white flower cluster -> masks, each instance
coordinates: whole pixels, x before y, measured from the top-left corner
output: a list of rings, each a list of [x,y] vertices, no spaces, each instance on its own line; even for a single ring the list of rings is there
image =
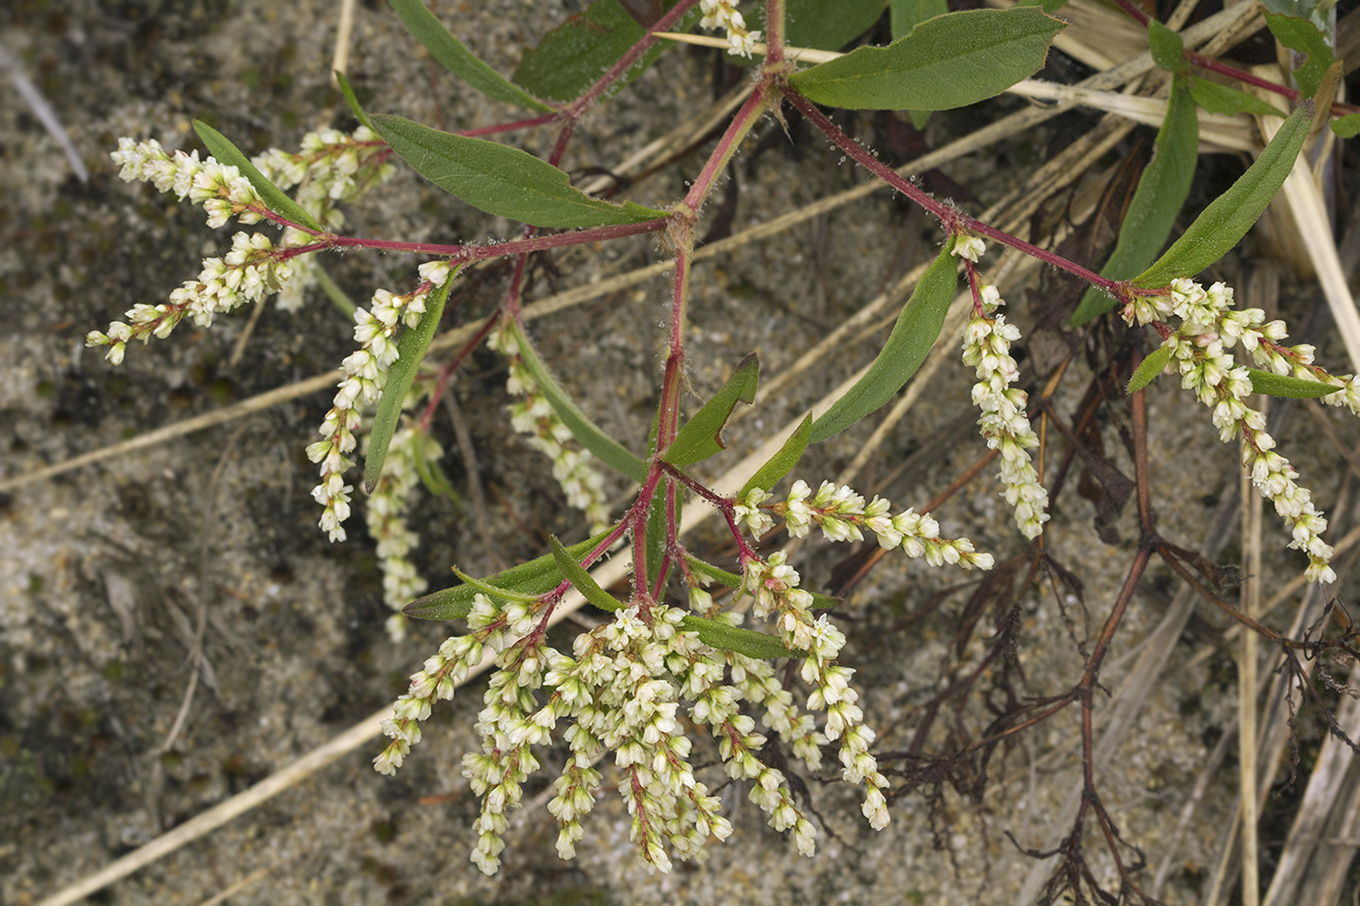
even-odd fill
[[[90,331],[85,337],[87,347],[108,346],[107,358],[114,366],[122,362],[129,339],[166,338],[186,315],[201,327],[210,326],[216,315],[259,300],[267,293],[284,291],[294,283],[295,269],[288,257],[288,242],[277,248],[266,235],[238,233],[232,237],[232,250],[224,257],[205,258],[200,274],[172,292],[168,303],[158,305],[136,304],[124,314],[128,321],[113,321],[106,332]],[[112,156],[123,180],[149,182],[162,192],[174,192],[179,198],[202,204],[209,215],[208,224],[216,229],[234,216],[242,223],[251,224],[261,221],[267,209],[251,184],[234,166],[224,166],[212,158],[200,162],[197,152],[176,151],[172,157],[155,139],[140,143],[124,136]]]
[[[264,234],[236,233],[232,240],[232,250],[223,258],[211,257],[204,260],[202,270],[197,278],[186,282],[170,294],[169,302],[158,305],[136,304],[124,314],[128,321],[112,321],[107,332],[91,331],[85,337],[86,347],[108,346],[107,358],[114,366],[122,362],[128,340],[138,339],[145,343],[153,336],[164,339],[188,315],[200,327],[210,326],[217,314],[229,312],[241,305],[257,301],[268,292],[276,292],[289,283],[293,275],[292,265]]]
[[[472,613],[487,617],[479,631],[446,639],[436,654],[425,660],[422,670],[412,675],[410,689],[394,704],[394,718],[382,722],[383,733],[392,740],[373,761],[375,771],[391,776],[403,763],[412,746],[418,744],[422,738],[420,722],[428,718],[436,700],[452,700],[456,688],[467,676],[470,669],[481,661],[484,646],[503,644],[502,630],[506,622],[489,600],[481,594],[475,596]]]
[[[753,558],[744,563],[745,587],[755,598],[756,616],[774,616],[785,646],[809,652],[802,665],[800,676],[812,689],[807,704],[809,710],[827,712],[824,733],[828,740],[839,740],[843,781],[867,786],[862,812],[875,829],[881,829],[890,821],[884,792],[890,784],[877,767],[876,759],[868,752],[876,734],[862,723],[863,714],[857,704],[858,692],[849,684],[855,670],[833,663],[846,638],[823,614],[814,620],[811,616],[812,594],[798,587],[800,576],[785,560],[782,550],[766,560]]]
[[[376,540],[376,551],[383,576],[384,600],[395,612],[386,621],[387,635],[394,641],[401,641],[405,636],[407,617],[400,611],[408,602],[424,593],[428,586],[427,581],[417,573],[415,565],[408,556],[419,542],[419,535],[410,529],[405,518],[412,495],[420,481],[417,460],[438,459],[443,454],[439,444],[426,432],[409,423],[398,429],[391,440],[384,464],[383,479],[366,501],[365,516],[370,536]]]
[[[556,848],[563,859],[572,858],[584,832],[580,821],[592,810],[604,779],[596,764],[609,751],[621,776],[617,787],[632,817],[632,837],[641,858],[656,870],[668,871],[674,859],[694,859],[711,838],[725,839],[733,830],[706,784],[696,778],[689,758],[694,744],[686,734],[679,712],[709,729],[728,777],[749,785],[749,798],[766,812],[772,828],[790,831],[799,852],[812,854],[817,829],[795,803],[785,775],[758,757],[767,738],[756,731],[755,718],[742,712],[743,702],[763,712],[764,726],[780,734],[811,771],[821,767],[821,744],[839,737],[845,778],[870,786],[864,811],[876,828],[888,822],[883,792],[887,784],[867,750],[874,737],[863,725],[848,671],[830,662],[845,639],[821,617],[807,646],[815,651],[802,672],[815,686],[812,701],[828,714],[825,734],[794,702],[769,663],[711,647],[682,625],[687,611],[660,604],[622,609],[610,621],[576,637],[570,657],[545,645],[539,602],[516,600],[503,604],[477,593],[468,617],[469,635],[448,639],[412,678],[409,692],[396,702],[396,714],[382,728],[392,741],[374,761],[376,770],[391,775],[421,738],[420,725],[438,699],[447,699],[487,648],[497,653],[498,672],[492,677],[477,724],[483,750],[463,757],[464,772],[482,802],[473,861],[487,874],[498,870],[510,809],[521,803],[523,782],[540,766],[532,747],[549,744],[560,721],[571,722],[561,733],[570,750],[548,808],[560,825]],[[723,618],[734,625],[740,617],[731,613]]]
[[[293,199],[327,230],[338,231],[344,224],[344,215],[337,205],[355,199],[369,189],[383,182],[395,172],[389,147],[370,129],[360,125],[351,136],[330,128],[305,135],[296,154],[272,148],[252,159],[252,163],[275,185],[284,190],[296,188]],[[305,289],[316,282],[316,264],[310,256],[298,261],[296,279],[287,284],[278,296],[277,305],[285,311],[295,311],[303,305]],[[307,234],[290,228],[284,233],[287,245],[300,245],[312,240]]]
[[[1275,440],[1265,431],[1265,417],[1244,402],[1253,389],[1247,367],[1239,364],[1230,352],[1239,342],[1260,368],[1281,375],[1338,384],[1342,389],[1324,398],[1331,405],[1345,405],[1360,415],[1360,394],[1353,378],[1334,378],[1312,365],[1314,349],[1305,344],[1285,348],[1278,343],[1288,334],[1283,321],[1266,321],[1261,309],[1233,309],[1233,289],[1219,282],[1206,289],[1188,278],[1180,278],[1172,282],[1169,293],[1137,295],[1123,307],[1121,314],[1129,324],[1163,323],[1161,318],[1173,315],[1181,324],[1164,338],[1163,346],[1172,352],[1165,370],[1180,375],[1183,389],[1193,390],[1201,403],[1213,409],[1213,422],[1225,443],[1241,437],[1242,462],[1260,493],[1271,502],[1293,536],[1289,546],[1302,551],[1310,558],[1306,576],[1311,581],[1332,582],[1337,577],[1329,565],[1333,550],[1322,538],[1328,522],[1311,501],[1311,492],[1295,483],[1298,473],[1275,449]]]
[[[754,46],[759,43],[761,35],[760,31],[747,31],[742,13],[735,9],[736,3],[732,0],[699,0],[703,16],[699,24],[701,28],[726,29],[729,52],[735,55],[749,57],[754,51]]]
[[[592,532],[598,532],[609,524],[609,515],[604,489],[604,476],[591,453],[568,445],[572,439],[571,431],[559,418],[526,366],[513,338],[509,331],[499,328],[488,337],[488,346],[508,356],[509,362],[508,393],[521,399],[510,404],[511,424],[516,431],[525,436],[529,444],[549,458],[554,478],[562,489],[569,504],[582,511],[590,522]]]
[[[783,518],[790,536],[797,538],[805,537],[814,525],[820,527],[827,541],[862,541],[865,531],[872,533],[885,551],[901,548],[912,558],[924,557],[931,566],[957,565],[965,569],[990,569],[995,561],[990,553],[978,553],[970,538],[948,539],[940,536],[938,522],[928,514],[921,514],[910,508],[894,516],[890,515],[891,502],[877,496],[866,506],[864,498],[847,486],[838,486],[825,480],[814,495],[806,481],[796,480],[783,503],[766,504],[772,494],[759,488],[753,488],[735,503],[734,519],[759,537],[773,527],[775,515]]]
[[[425,310],[425,300],[430,292],[448,281],[451,273],[447,262],[428,262],[419,268],[423,281],[418,290],[400,297],[381,289],[376,292],[369,309],[356,309],[354,337],[361,347],[342,362],[346,374],[319,429],[323,440],[307,446],[306,453],[312,462],[320,464],[320,483],[312,490],[313,497],[324,509],[318,525],[328,532],[331,541],[343,541],[347,537],[342,524],[349,516],[352,486],[345,483],[344,474],[354,463],[348,456],[356,447],[355,431],[359,429],[362,417],[361,407],[378,402],[388,372],[399,355],[394,338],[400,324],[415,327]]]
[[[391,151],[378,135],[363,125],[351,135],[329,128],[305,135],[296,154],[270,149],[251,161],[261,172],[282,190],[297,187],[294,199],[328,229],[336,230],[344,223],[343,214],[335,207],[339,203],[351,201],[389,177],[396,170],[390,162]]]
[[[209,215],[208,226],[215,228],[222,226],[234,215],[244,224],[253,224],[263,219],[267,208],[253,187],[235,166],[223,165],[211,157],[204,161],[199,160],[197,151],[188,154],[177,150],[172,157],[155,139],[139,143],[125,136],[119,139],[118,150],[111,154],[114,162],[120,164],[120,178],[127,182],[137,181],[150,182],[162,193],[173,191],[181,200],[187,198],[193,203],[202,204]]]
[[[982,285],[978,292],[975,314],[965,328],[963,362],[974,367],[978,381],[972,389],[972,401],[981,411],[979,427],[990,448],[998,450],[1001,459],[1000,474],[1006,500],[1014,509],[1016,524],[1025,537],[1034,538],[1041,534],[1048,518],[1048,495],[1032,462],[1029,451],[1040,443],[1027,417],[1027,394],[1012,384],[1019,378],[1018,366],[1009,352],[1011,343],[1019,339],[1020,332],[1000,314],[994,314],[1003,303],[996,286]],[[975,236],[958,240],[954,253],[969,262],[970,278],[972,265],[983,250],[981,240]]]

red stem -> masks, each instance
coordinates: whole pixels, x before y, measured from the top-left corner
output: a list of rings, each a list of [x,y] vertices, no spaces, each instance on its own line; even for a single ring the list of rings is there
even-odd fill
[[[949,233],[972,233],[987,237],[1076,276],[1118,298],[1120,289],[1119,283],[1106,278],[1063,257],[983,223],[948,204],[937,201],[881,162],[870,152],[843,132],[810,102],[791,88],[785,88],[785,96],[833,143],[858,163],[905,195],[939,220]]]
[[[615,81],[622,77],[659,39],[654,36],[655,32],[670,31],[699,0],[681,0],[649,29],[646,34],[589,89],[564,109],[564,113],[574,121],[584,115]]]

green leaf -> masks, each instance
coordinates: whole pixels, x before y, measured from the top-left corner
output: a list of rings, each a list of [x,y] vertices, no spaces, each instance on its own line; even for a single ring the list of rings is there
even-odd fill
[[[511,80],[539,97],[570,102],[583,94],[645,34],[645,30],[629,14],[618,0],[596,0],[584,13],[572,16],[562,25],[545,35],[537,47],[525,53]],[[611,87],[607,93],[612,94],[635,79],[651,66],[670,42],[658,42]],[[697,8],[679,21],[674,30],[680,32],[687,31],[700,16]],[[668,9],[675,4],[670,0],[665,5]]]
[[[811,413],[808,413],[796,429],[774,455],[752,475],[737,495],[738,499],[744,498],[751,489],[758,487],[767,491],[790,472],[802,456],[811,436],[813,421]]]
[[[819,442],[833,436],[887,403],[919,368],[940,333],[956,287],[956,263],[952,255],[954,243],[952,237],[918,282],[883,348],[864,376],[829,408],[812,426],[810,442]]]
[[[193,127],[213,158],[223,165],[235,166],[254,188],[269,209],[289,221],[319,232],[325,232],[322,228],[306,210],[264,176],[238,148],[219,132],[202,121],[194,120]]]
[[[1331,129],[1339,138],[1351,138],[1360,132],[1360,113],[1354,113],[1334,119],[1330,122]]]
[[[650,502],[645,530],[644,544],[647,581],[652,588],[665,586],[665,577],[658,579],[667,551],[668,527],[666,497],[664,493],[656,493]],[[680,501],[677,497],[677,510]],[[677,525],[679,521],[677,512]],[[667,575],[670,568],[668,564]]]
[[[1324,397],[1345,389],[1336,385],[1287,376],[1283,376],[1257,369],[1248,369],[1254,392],[1276,397],[1298,399],[1308,399]]]
[[[436,620],[453,620],[467,617],[476,594],[481,593],[511,599],[523,600],[525,596],[534,597],[551,590],[563,581],[563,575],[551,552],[480,581],[477,585],[463,584],[438,591],[414,600],[403,608],[403,613],[414,618]],[[571,556],[577,558],[584,557],[608,537],[612,528],[565,549]]]
[[[1173,351],[1170,346],[1160,346],[1144,359],[1131,377],[1126,387],[1126,393],[1131,394],[1141,390],[1157,376],[1162,373],[1170,359]]]
[[[526,603],[534,600],[538,596],[535,594],[528,594],[510,590],[504,587],[493,585],[488,581],[477,578],[465,573],[456,566],[451,569],[456,576],[475,591],[479,591],[486,595],[509,601],[517,601]]]
[[[604,433],[579,410],[553,378],[517,324],[511,324],[510,328],[526,367],[537,383],[551,407],[580,443],[608,466],[638,482],[645,481],[648,469],[646,463]]]
[[[621,206],[590,197],[571,186],[567,173],[521,150],[490,141],[442,132],[394,115],[373,116],[374,127],[392,149],[426,179],[478,209],[540,227],[571,228],[637,223],[667,217],[668,213],[628,202]]]
[[[1116,246],[1101,272],[1102,276],[1117,280],[1128,279],[1148,267],[1165,245],[1191,187],[1198,157],[1198,122],[1194,103],[1187,88],[1179,79],[1173,82],[1166,117],[1158,133],[1153,159],[1143,171],[1121,227]],[[1111,310],[1116,302],[1107,294],[1093,287],[1087,290],[1071,320],[1072,326],[1078,326]]]
[[[447,297],[458,274],[455,270],[441,287],[426,296],[426,310],[417,326],[406,330],[398,343],[398,359],[392,364],[385,381],[370,433],[365,468],[365,492],[371,495],[377,487],[388,450],[399,420],[403,402],[412,385],[440,321]]]
[[[580,591],[591,604],[602,610],[613,612],[623,609],[624,605],[600,586],[589,573],[563,546],[556,536],[549,536],[552,556],[558,568],[569,582]]]
[[[756,353],[751,353],[744,358],[723,386],[680,430],[662,457],[664,461],[681,468],[709,458],[724,449],[721,432],[738,401],[749,403],[754,402],[759,376],[759,360]]]
[[[1334,54],[1325,37],[1317,27],[1307,19],[1294,16],[1281,15],[1267,12],[1265,16],[1268,28],[1281,44],[1306,55],[1307,59],[1294,73],[1298,88],[1304,96],[1311,96],[1315,94],[1327,70],[1335,60]]]
[[[947,0],[890,0],[890,25],[893,40],[906,36],[917,24],[948,12]]]
[[[1016,8],[1007,10],[975,10],[951,13],[922,22],[909,34],[886,47],[861,47],[838,59],[814,66],[789,78],[792,86],[812,102],[851,109],[940,110],[968,105],[996,95],[1042,68],[1050,41],[1066,24],[1034,8]]]
[[[442,66],[473,88],[492,99],[534,110],[547,112],[553,109],[515,85],[473,54],[425,5],[425,0],[388,0],[407,28]]]
[[[333,74],[345,99],[356,118],[364,126],[376,132],[369,116],[360,103],[356,94],[344,73],[336,69]]]
[[[1176,277],[1196,275],[1219,259],[1237,243],[1254,224],[1276,194],[1291,170],[1310,129],[1313,112],[1313,102],[1307,101],[1284,121],[1275,136],[1252,165],[1227,191],[1208,206],[1186,231],[1158,261],[1132,281],[1137,285],[1145,287],[1163,287]]]
[[[806,656],[806,652],[787,648],[774,636],[753,630],[728,625],[715,620],[687,614],[682,619],[683,628],[696,633],[701,641],[712,647],[733,652],[756,659],[768,659]]]
[[[1148,24],[1150,49],[1154,60],[1158,66],[1172,73],[1180,73],[1188,67],[1183,55],[1184,48],[1181,36],[1155,19],[1150,19]]]
[[[1223,85],[1198,77],[1192,77],[1190,84],[1191,93],[1196,103],[1205,110],[1211,113],[1234,115],[1242,113],[1261,115],[1282,116],[1280,109],[1259,98],[1244,91]]]

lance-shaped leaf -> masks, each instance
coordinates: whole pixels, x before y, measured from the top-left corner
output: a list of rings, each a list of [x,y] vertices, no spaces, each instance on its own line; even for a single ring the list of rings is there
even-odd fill
[[[806,656],[806,652],[787,648],[778,638],[758,631],[736,627],[712,619],[689,615],[682,617],[682,628],[695,632],[701,641],[712,647],[733,652],[757,659],[768,659]]]
[[[398,357],[389,370],[377,408],[370,434],[365,469],[365,492],[371,494],[377,487],[388,450],[400,417],[402,404],[413,383],[423,359],[441,319],[444,306],[457,275],[455,271],[444,284],[433,292],[427,294],[425,311],[416,327],[407,329],[398,344]]]
[[[623,609],[624,605],[600,586],[589,573],[563,546],[555,536],[550,536],[550,545],[554,562],[563,575],[593,605],[610,613]]]
[[[374,127],[391,148],[426,179],[480,210],[540,227],[569,228],[630,224],[668,217],[667,213],[628,202],[621,206],[588,196],[571,186],[567,173],[524,151],[490,141],[445,133],[394,115],[372,116]]]
[[[813,421],[811,413],[808,413],[799,425],[775,454],[753,474],[737,495],[738,499],[744,498],[750,490],[757,487],[767,491],[793,469],[805,451],[811,436]]]
[[[222,164],[236,167],[242,176],[247,179],[269,209],[289,221],[319,232],[324,232],[322,228],[306,210],[264,176],[238,148],[217,130],[199,120],[193,120],[193,127],[213,158]]]
[[[451,73],[490,98],[536,111],[548,111],[552,109],[505,78],[471,52],[425,5],[425,0],[388,0],[407,28],[425,47],[435,59]]]
[[[1254,392],[1276,397],[1298,399],[1320,398],[1345,389],[1333,384],[1279,375],[1264,370],[1248,369]]]
[[[861,47],[842,57],[795,74],[789,81],[796,90],[815,103],[852,109],[941,110],[967,105],[995,96],[1017,82],[1034,74],[1043,66],[1050,41],[1066,24],[1033,7],[1005,10],[975,10],[952,13],[927,20],[887,47]]]
[[[1185,85],[1177,79],[1173,85],[1166,116],[1157,136],[1153,158],[1141,175],[1120,230],[1115,249],[1101,271],[1102,276],[1117,280],[1128,279],[1148,267],[1165,244],[1189,193],[1198,159],[1198,124],[1194,101]],[[1093,287],[1087,290],[1071,320],[1072,326],[1078,326],[1111,310],[1115,303],[1109,295]]]
[[[1144,358],[1131,377],[1126,388],[1127,393],[1132,394],[1142,389],[1164,370],[1171,357],[1173,350],[1168,346],[1161,346]]]
[[[514,82],[541,97],[562,101],[574,100],[585,92],[645,34],[645,30],[629,14],[618,0],[597,0],[583,13],[571,16],[565,23],[547,34],[535,48],[526,52],[511,78]],[[665,48],[667,42],[659,42],[610,87],[608,93],[612,94],[638,77],[651,65]],[[699,17],[697,8],[678,22],[674,31],[686,32]],[[674,2],[666,2],[666,8],[673,6]]]
[[[1316,93],[1326,71],[1336,59],[1326,39],[1316,25],[1304,18],[1267,12],[1265,16],[1268,28],[1281,44],[1306,55],[1307,60],[1293,73],[1299,89],[1307,97]]]
[[[883,348],[866,373],[812,425],[810,442],[819,442],[833,436],[884,405],[897,393],[924,361],[941,330],[956,287],[956,263],[952,255],[954,240],[951,236],[935,260],[919,280]]]
[[[723,386],[680,430],[662,457],[664,461],[681,468],[706,459],[725,449],[721,432],[738,401],[749,403],[754,402],[759,376],[759,361],[756,353],[751,353],[744,358]]]
[[[1259,98],[1244,91],[1215,83],[1199,77],[1191,77],[1190,90],[1196,103],[1205,110],[1211,113],[1234,115],[1244,113],[1259,115],[1282,116],[1280,109]]]
[[[1283,122],[1275,136],[1248,170],[1222,195],[1210,204],[1163,256],[1147,270],[1133,279],[1135,285],[1146,287],[1166,287],[1175,277],[1196,275],[1219,259],[1237,244],[1271,202],[1291,170],[1308,134],[1313,113],[1312,100],[1303,104]]]
[[[571,432],[573,437],[605,464],[636,481],[644,482],[647,472],[646,463],[603,432],[575,405],[552,376],[517,324],[512,323],[509,328],[527,368],[539,386],[550,406]]]
[[[536,596],[551,590],[563,582],[563,575],[552,554],[546,554],[479,581],[476,585],[466,583],[438,591],[414,600],[403,608],[403,613],[414,618],[436,620],[452,620],[465,618],[470,611],[477,593],[513,600]],[[565,549],[572,557],[579,558],[586,556],[607,538],[612,528]]]

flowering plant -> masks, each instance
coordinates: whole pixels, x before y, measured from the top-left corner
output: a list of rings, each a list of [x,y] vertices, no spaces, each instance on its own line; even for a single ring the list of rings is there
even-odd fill
[[[929,506],[895,509],[838,481],[794,480],[783,495],[773,489],[797,468],[807,447],[838,435],[888,404],[921,368],[945,328],[962,275],[962,361],[977,377],[970,396],[1006,501],[1038,573],[1054,495],[1043,468],[1044,424],[1055,423],[1050,391],[1031,396],[1013,352],[1023,335],[979,270],[989,241],[1072,275],[1091,288],[1071,317],[1079,325],[1119,310],[1126,352],[1108,364],[1135,397],[1160,372],[1174,373],[1211,412],[1223,442],[1240,442],[1243,468],[1284,522],[1313,582],[1334,582],[1326,520],[1247,400],[1253,392],[1315,399],[1360,414],[1357,380],[1320,369],[1309,345],[1284,346],[1285,326],[1257,309],[1234,309],[1231,288],[1193,282],[1242,238],[1292,171],[1336,81],[1320,75],[1293,112],[1269,108],[1282,123],[1255,163],[1159,257],[1189,192],[1198,137],[1195,105],[1251,103],[1203,88],[1191,68],[1226,68],[1181,47],[1181,36],[1133,9],[1170,84],[1156,156],[1138,181],[1117,246],[1102,274],[933,198],[849,136],[821,109],[941,111],[976,103],[1031,80],[1065,23],[1034,7],[910,16],[893,5],[893,41],[808,65],[788,34],[797,0],[769,0],[756,28],[727,0],[679,0],[648,23],[608,19],[610,40],[589,45],[547,39],[512,83],[484,65],[417,0],[391,4],[436,61],[489,97],[533,112],[494,131],[555,127],[558,135],[547,160],[478,135],[446,133],[396,116],[369,116],[341,76],[358,128],[311,134],[296,155],[273,150],[251,161],[215,130],[197,125],[211,159],[124,138],[114,156],[124,176],[204,206],[210,225],[272,223],[281,235],[237,233],[231,249],[157,305],[140,304],[86,341],[121,363],[129,341],[167,337],[186,316],[199,326],[274,292],[285,306],[298,305],[318,252],[354,248],[395,249],[428,257],[404,294],[382,289],[353,314],[355,348],[307,455],[318,468],[319,527],[342,542],[354,499],[353,455],[366,435],[364,487],[398,639],[409,617],[467,622],[422,665],[395,706],[375,768],[393,774],[422,739],[421,722],[483,662],[496,665],[477,724],[483,750],[463,757],[464,773],[482,802],[473,861],[488,874],[498,870],[508,819],[545,747],[559,739],[568,752],[548,808],[558,823],[557,852],[570,859],[604,781],[601,760],[611,757],[639,856],[661,871],[733,832],[713,787],[697,775],[695,746],[712,747],[724,772],[804,854],[814,852],[817,830],[771,743],[774,736],[813,774],[833,750],[842,781],[862,787],[862,813],[875,830],[888,824],[893,789],[843,654],[847,637],[831,618],[838,601],[805,588],[787,552],[761,547],[776,529],[797,540],[818,528],[827,542],[875,541],[879,549],[966,572],[993,570],[997,560],[965,537],[945,537]],[[736,491],[719,491],[693,468],[725,451],[723,432],[739,404],[755,401],[761,365],[753,353],[695,413],[685,418],[688,316],[701,213],[742,143],[766,115],[782,120],[793,110],[842,152],[932,216],[944,235],[940,251],[920,273],[891,333],[864,374],[820,411],[802,418]],[[403,519],[407,500],[442,452],[428,432],[432,410],[447,382],[422,379],[421,366],[464,273],[479,262],[508,256],[516,263],[511,289],[443,376],[482,342],[508,357],[513,426],[551,460],[553,475],[595,534],[487,578],[458,573],[462,584],[429,595],[407,556],[418,540]],[[663,238],[673,275],[663,379],[644,453],[602,431],[552,377],[526,331],[521,291],[528,255],[651,232]],[[663,43],[694,26],[723,30],[722,45],[735,56],[763,54],[729,123],[684,197],[662,207],[612,202],[576,189],[560,165],[580,121],[650,62]],[[522,238],[494,245],[436,245],[342,235],[342,205],[379,186],[400,160],[475,208],[526,224]],[[735,548],[734,571],[700,557],[683,542],[682,503],[687,499],[719,514]],[[1136,587],[1151,553],[1176,558],[1155,531],[1147,488],[1145,435],[1141,425],[1132,440],[1144,540],[1125,589]],[[1101,663],[1128,602],[1121,594],[1074,690],[1045,705],[1045,717],[1075,702],[1089,715]],[[611,615],[560,651],[548,631],[575,595]],[[611,518],[600,463],[637,484],[621,516]],[[617,548],[629,581],[620,597],[590,572]],[[1023,722],[1017,717],[971,747],[993,747]],[[1109,824],[1092,784],[1085,793],[1104,826]],[[1161,342],[1144,357],[1148,327]],[[875,14],[883,3],[853,3]]]

